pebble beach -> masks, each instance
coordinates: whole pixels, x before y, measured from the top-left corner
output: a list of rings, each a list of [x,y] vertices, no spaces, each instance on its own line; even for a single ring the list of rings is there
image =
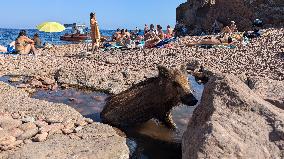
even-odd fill
[[[196,61],[206,69],[241,76],[257,76],[281,81],[284,77],[283,53],[284,41],[283,43],[284,29],[267,29],[262,37],[252,40],[248,45],[244,46],[240,45],[233,49],[223,48],[216,48],[206,49],[198,47],[187,47],[186,43],[193,40],[197,40],[203,37],[186,37],[178,39],[173,45],[173,48],[133,50],[122,50],[100,51],[94,54],[86,51],[85,45],[81,44],[74,44],[57,46],[47,50],[39,50],[39,56],[26,56],[0,55],[0,64],[1,70],[0,74],[40,76],[53,76],[57,73],[61,74],[58,78],[59,82],[75,85],[83,85],[97,88],[99,90],[110,90],[111,93],[116,93],[128,87],[132,84],[153,76],[157,74],[157,65],[164,65],[171,68],[178,67]]]
[[[241,79],[245,79],[258,77],[269,79],[280,82],[284,80],[284,28],[274,29],[266,29],[263,36],[252,40],[250,43],[244,46],[240,44],[235,48],[230,49],[218,47],[208,49],[197,47],[186,47],[188,42],[202,38],[191,36],[180,38],[172,44],[172,48],[120,50],[100,51],[93,54],[86,50],[85,44],[78,44],[58,45],[48,49],[39,49],[37,55],[0,55],[0,75],[21,76],[25,76],[34,77],[38,83],[34,86],[50,88],[56,87],[55,83],[64,87],[71,86],[85,87],[112,94],[117,94],[129,88],[134,84],[157,75],[157,65],[164,65],[170,68],[178,68],[182,66],[188,67],[194,65],[198,68],[202,66],[207,70],[235,75]],[[103,139],[108,141],[108,135],[112,136],[113,140],[108,142],[112,143],[116,141],[120,143],[114,147],[111,146],[106,148],[113,150],[109,157],[123,147],[125,150],[126,144],[126,140],[108,127],[104,125],[96,123],[89,119],[85,118],[73,109],[58,105],[29,98],[27,93],[34,92],[29,89],[24,89],[22,93],[15,88],[2,84],[1,89],[5,90],[2,97],[0,95],[0,101],[12,106],[9,108],[6,106],[0,109],[0,115],[6,118],[5,122],[17,123],[14,128],[5,127],[0,130],[6,138],[0,141],[0,152],[3,150],[2,157],[7,158],[12,153],[14,157],[22,153],[26,153],[35,147],[40,147],[40,149],[44,149],[54,141],[61,140],[67,143],[61,147],[68,146],[73,147],[67,152],[76,152],[76,144],[81,144],[91,137],[93,142],[100,142],[104,145]],[[17,104],[11,104],[22,100],[26,100],[19,110]],[[62,121],[58,119],[58,111],[65,117]],[[132,152],[124,151],[115,156],[122,156]],[[41,112],[30,106],[40,105]],[[65,153],[61,155],[58,150],[59,157],[70,157]],[[36,152],[34,152],[26,157],[36,157]],[[33,145],[32,142],[43,142],[39,145]],[[107,134],[101,134],[97,132],[106,130]],[[56,111],[55,116],[47,111]],[[88,146],[92,146],[92,142],[88,142]],[[84,126],[88,128],[81,131]],[[50,152],[58,151],[54,150],[47,150]],[[46,130],[46,125],[51,130]],[[15,93],[19,96],[13,97]],[[25,149],[18,149],[23,146]],[[53,117],[57,121],[52,121]],[[72,143],[74,139],[77,143]],[[91,135],[96,133],[95,137]]]

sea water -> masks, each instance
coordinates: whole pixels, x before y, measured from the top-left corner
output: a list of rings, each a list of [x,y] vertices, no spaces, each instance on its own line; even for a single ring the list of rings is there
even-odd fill
[[[60,36],[62,36],[66,34],[67,33],[72,33],[72,30],[70,29],[66,29],[65,31],[57,33],[49,33],[41,32],[36,29],[25,29],[27,32],[27,36],[32,39],[35,33],[38,33],[40,38],[42,41],[42,43],[46,43],[45,42],[54,44],[58,45],[69,44],[72,42],[61,41],[60,39]],[[0,28],[0,45],[5,46],[6,46],[10,43],[16,39],[21,29],[6,29]],[[103,36],[112,36],[115,31],[116,30],[102,30],[100,31],[102,35]]]

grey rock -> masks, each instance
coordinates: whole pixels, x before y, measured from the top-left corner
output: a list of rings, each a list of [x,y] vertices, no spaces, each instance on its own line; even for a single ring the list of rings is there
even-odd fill
[[[200,158],[264,158],[281,158],[283,154],[280,146],[284,144],[283,135],[283,123],[278,121],[284,121],[284,111],[263,100],[238,78],[236,76],[228,75],[215,74],[206,85],[203,94],[201,102],[195,110],[193,116],[183,137],[182,145],[183,159]],[[256,111],[251,111],[253,109]]]

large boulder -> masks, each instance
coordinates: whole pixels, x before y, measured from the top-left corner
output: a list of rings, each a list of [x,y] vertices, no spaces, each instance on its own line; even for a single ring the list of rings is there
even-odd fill
[[[195,110],[192,119],[189,124],[187,130],[184,134],[182,143],[183,159],[200,158],[257,158],[261,159],[268,158],[284,158],[284,111],[264,100],[255,93],[237,77],[230,75],[217,74],[210,78],[209,82],[206,84],[200,104]]]
[[[251,1],[245,0],[209,0],[188,0],[187,2],[180,5],[177,9],[177,21],[183,21],[192,29],[197,29],[197,30],[202,28],[206,30],[211,30],[213,24],[216,19],[219,22],[224,25],[229,25],[230,21],[234,20],[238,26],[239,30],[246,30],[251,29],[251,21],[256,18],[264,20],[265,24],[274,26],[278,26],[283,27],[284,23],[284,4],[283,0],[249,0]]]
[[[255,78],[249,78],[248,83],[248,84],[251,89],[265,100],[280,108],[284,110],[284,82],[282,81],[274,80],[267,78],[263,78],[257,77]]]
[[[62,159],[68,158],[101,159],[105,159],[109,158],[114,159],[125,159],[129,158],[129,150],[126,144],[121,143],[126,143],[126,139],[117,135],[114,129],[113,130],[110,126],[98,123],[93,123],[87,127],[83,128],[80,132],[71,137],[61,134],[56,134],[49,137],[47,141],[43,142],[33,142],[25,145],[13,152],[6,152],[0,153],[0,158],[7,159],[27,159],[25,158],[34,159],[48,159],[46,158],[55,159],[53,158]]]

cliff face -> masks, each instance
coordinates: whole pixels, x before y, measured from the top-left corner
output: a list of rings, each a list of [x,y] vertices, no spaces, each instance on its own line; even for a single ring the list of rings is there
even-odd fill
[[[283,27],[284,23],[284,1],[282,0],[227,0],[188,0],[187,2],[180,5],[177,9],[177,16],[176,14],[177,21],[183,21],[192,31],[196,32],[202,28],[208,31],[211,31],[213,22],[216,20],[222,25],[228,25],[232,20],[235,21],[240,31],[241,30],[247,30],[251,28],[252,21],[256,18],[262,19],[266,25],[266,26]]]

